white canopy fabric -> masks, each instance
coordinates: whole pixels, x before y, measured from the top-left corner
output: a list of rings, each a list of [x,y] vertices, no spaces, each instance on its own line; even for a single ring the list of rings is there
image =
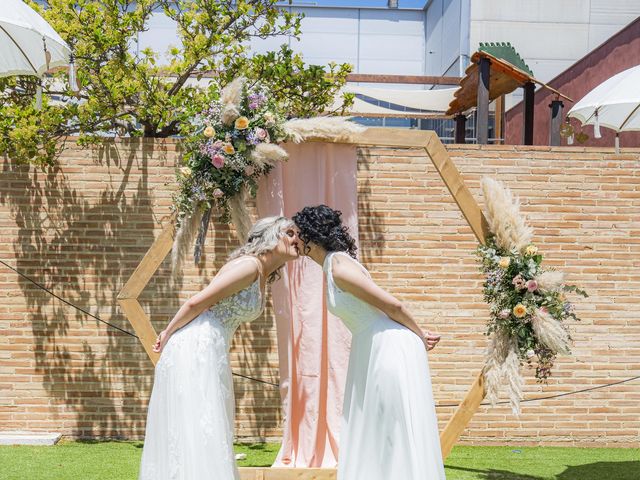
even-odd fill
[[[71,51],[69,47],[54,29],[35,11],[20,0],[2,0],[0,14],[0,77],[19,75],[34,75],[40,77],[49,69],[69,64]],[[50,60],[47,64],[46,50],[50,53]]]
[[[345,86],[345,91],[373,98],[382,101],[410,108],[434,112],[444,112],[448,110],[449,104],[453,99],[453,95],[457,88],[438,89],[430,90],[419,90],[415,89],[407,90],[403,90],[357,86],[349,86]]]
[[[372,103],[356,97],[348,114],[358,116],[380,116],[413,118],[428,117],[442,117],[448,108],[456,88],[452,88],[436,90],[403,90],[346,85],[336,97],[333,108],[338,108],[341,104],[342,93],[352,93],[407,108],[421,110],[417,112],[388,108]]]
[[[610,128],[618,132],[640,130],[640,66],[636,66],[620,73],[610,78],[595,88],[572,107],[567,116],[577,118],[583,125],[594,125],[595,137],[599,138],[599,126]]]

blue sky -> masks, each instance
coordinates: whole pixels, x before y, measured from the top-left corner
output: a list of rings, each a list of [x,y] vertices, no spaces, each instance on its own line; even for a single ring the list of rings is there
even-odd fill
[[[293,0],[293,4],[312,4],[328,6],[367,6],[386,7],[388,3],[387,0]],[[400,8],[423,8],[427,0],[399,0],[399,4]]]

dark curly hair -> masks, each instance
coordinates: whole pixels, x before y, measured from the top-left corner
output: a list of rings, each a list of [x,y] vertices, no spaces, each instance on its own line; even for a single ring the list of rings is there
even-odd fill
[[[305,255],[309,250],[309,242],[315,243],[327,251],[340,251],[348,253],[351,257],[356,258],[356,251],[357,249],[355,241],[348,232],[348,228],[342,224],[341,217],[342,213],[325,205],[319,205],[311,207],[305,207],[294,215],[292,219],[300,231],[299,237],[305,244]]]

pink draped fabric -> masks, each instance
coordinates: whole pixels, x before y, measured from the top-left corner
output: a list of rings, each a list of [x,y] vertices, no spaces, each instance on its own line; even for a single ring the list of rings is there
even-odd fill
[[[285,418],[282,445],[274,466],[285,467],[335,467],[338,459],[339,433],[351,335],[340,320],[327,312],[324,300],[324,288],[322,268],[309,259],[304,257],[294,262],[290,262],[284,270],[282,280],[273,286],[272,293],[277,325],[281,394]],[[355,147],[322,143],[296,144],[285,145],[290,157],[289,161],[276,166],[267,178],[263,179],[258,190],[257,202],[259,216],[282,215],[290,217],[301,208],[323,203],[343,212],[343,220],[354,237],[358,238],[357,224],[356,153]]]

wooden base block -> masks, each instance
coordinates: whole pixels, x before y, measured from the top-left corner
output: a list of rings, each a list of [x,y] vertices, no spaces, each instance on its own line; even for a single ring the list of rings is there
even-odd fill
[[[337,476],[337,469],[317,468],[282,468],[260,467],[240,467],[240,480],[336,480]]]

